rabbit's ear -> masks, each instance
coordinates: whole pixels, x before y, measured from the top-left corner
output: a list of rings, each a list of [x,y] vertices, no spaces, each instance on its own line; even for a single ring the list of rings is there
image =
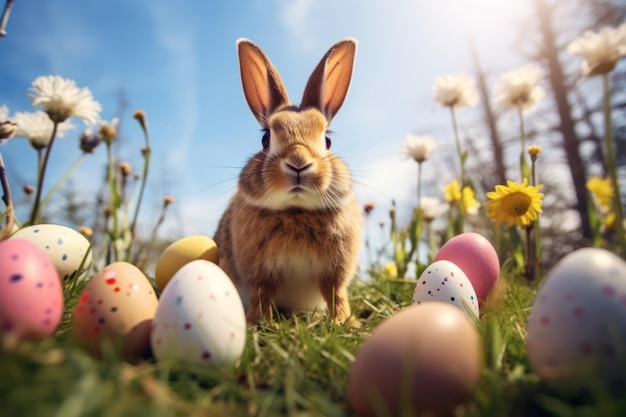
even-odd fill
[[[261,49],[251,41],[246,39],[238,39],[237,45],[243,89],[248,105],[259,122],[264,128],[268,127],[267,123],[270,115],[280,106],[289,103],[288,95],[283,82],[277,71],[269,59]]]
[[[322,59],[311,75],[305,88],[302,101],[301,108],[311,107],[315,107],[321,111],[326,117],[329,122],[339,110],[343,103],[347,94],[352,76],[357,44],[356,39],[349,38],[339,42],[332,46]]]

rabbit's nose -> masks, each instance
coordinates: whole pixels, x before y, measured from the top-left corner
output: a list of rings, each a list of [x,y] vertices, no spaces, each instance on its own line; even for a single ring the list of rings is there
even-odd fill
[[[313,163],[300,164],[299,163],[297,167],[294,163],[286,162],[286,167],[297,174],[299,174],[304,171],[312,167]]]

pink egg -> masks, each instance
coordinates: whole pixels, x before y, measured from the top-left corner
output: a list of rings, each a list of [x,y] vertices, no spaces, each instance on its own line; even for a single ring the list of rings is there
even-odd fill
[[[54,266],[44,252],[34,244],[26,240],[20,239],[12,239],[0,242],[0,333],[13,334],[19,339],[38,339],[53,334],[60,322],[63,310],[63,296],[60,278]]]
[[[446,260],[456,264],[466,275],[472,284],[477,296],[480,301],[485,301],[488,294],[495,285],[499,277],[500,271],[499,260],[495,248],[486,238],[479,234],[475,233],[463,233],[452,238],[442,246],[436,255],[433,261]]]

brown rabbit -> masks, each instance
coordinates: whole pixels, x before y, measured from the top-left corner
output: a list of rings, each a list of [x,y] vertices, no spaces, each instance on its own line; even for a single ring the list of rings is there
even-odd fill
[[[262,318],[271,319],[273,305],[289,313],[327,306],[337,322],[343,322],[351,316],[347,288],[356,271],[360,247],[362,222],[360,208],[352,192],[351,176],[344,162],[329,151],[330,140],[327,135],[330,122],[344,102],[351,80],[357,44],[355,39],[343,40],[332,46],[312,73],[305,88],[301,106],[291,105],[280,75],[262,50],[249,40],[239,39],[237,44],[244,95],[253,113],[263,128],[262,149],[248,161],[239,178],[238,189],[220,221],[215,237],[220,253],[219,265],[231,278],[238,289],[247,311],[247,320],[252,323]]]

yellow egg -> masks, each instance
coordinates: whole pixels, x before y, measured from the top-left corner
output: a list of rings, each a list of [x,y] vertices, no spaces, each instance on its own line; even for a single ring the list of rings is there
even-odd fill
[[[72,326],[73,332],[79,343],[95,356],[101,356],[103,347],[108,344],[128,360],[133,362],[150,353],[150,333],[152,322],[158,306],[158,300],[154,290],[147,277],[135,266],[126,262],[114,262],[104,268],[93,277],[82,292],[75,310]]]
[[[172,277],[181,267],[190,262],[196,260],[206,260],[218,264],[218,249],[216,244],[211,238],[201,235],[192,235],[176,241],[166,248],[158,260],[155,271],[155,277],[157,288],[162,291]]]

